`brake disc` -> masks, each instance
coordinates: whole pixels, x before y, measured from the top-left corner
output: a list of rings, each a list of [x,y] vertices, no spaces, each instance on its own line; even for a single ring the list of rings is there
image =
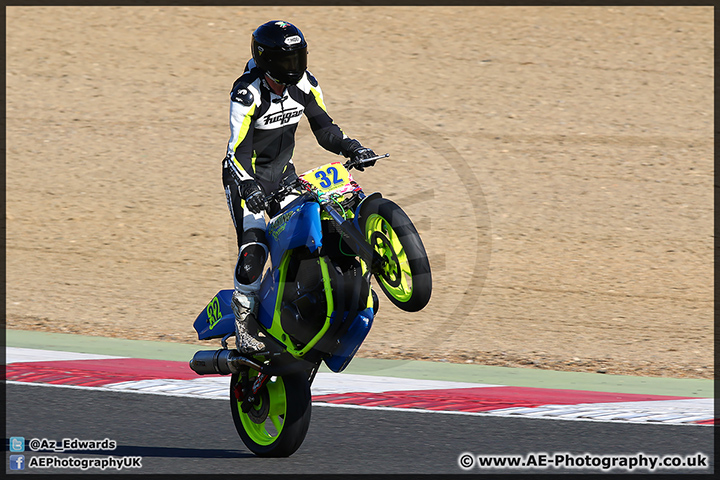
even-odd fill
[[[258,424],[262,424],[266,421],[269,411],[269,395],[266,387],[263,387],[257,396],[251,407],[247,412],[247,414],[251,421]],[[254,408],[259,404],[259,408]]]

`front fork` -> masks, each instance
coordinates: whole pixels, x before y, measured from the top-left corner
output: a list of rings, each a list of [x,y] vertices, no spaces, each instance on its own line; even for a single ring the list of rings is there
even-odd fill
[[[382,274],[384,270],[386,261],[367,241],[358,230],[350,221],[345,219],[331,204],[326,203],[321,206],[327,212],[340,228],[343,236],[345,240],[356,254],[369,266],[369,269],[372,274]]]

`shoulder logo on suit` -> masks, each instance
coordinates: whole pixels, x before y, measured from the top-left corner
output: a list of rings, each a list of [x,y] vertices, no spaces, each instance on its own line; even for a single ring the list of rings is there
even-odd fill
[[[253,94],[246,88],[242,88],[233,92],[231,96],[232,101],[240,103],[246,106],[250,106],[253,102],[254,98]]]

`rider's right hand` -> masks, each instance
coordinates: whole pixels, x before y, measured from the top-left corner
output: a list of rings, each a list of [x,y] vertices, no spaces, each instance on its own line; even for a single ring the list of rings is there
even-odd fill
[[[241,193],[248,209],[255,214],[259,214],[268,208],[268,205],[264,195],[257,182],[250,180],[241,184]]]

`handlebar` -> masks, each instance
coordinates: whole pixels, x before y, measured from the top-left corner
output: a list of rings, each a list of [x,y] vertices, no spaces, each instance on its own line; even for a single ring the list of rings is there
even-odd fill
[[[279,188],[265,197],[265,201],[269,203],[273,201],[281,202],[284,198],[294,190],[298,189],[300,190],[304,190],[302,182],[297,178],[290,183],[281,183]],[[353,168],[357,168],[358,165],[365,167],[370,163],[390,156],[387,153],[383,155],[379,155],[357,162],[353,162],[351,159],[344,163],[344,167],[349,170]]]
[[[265,197],[265,200],[268,204],[274,201],[281,202],[289,194],[299,186],[299,180],[297,180],[291,184],[287,185],[282,183],[279,188]]]
[[[328,213],[343,232],[343,236],[353,251],[369,265],[371,272],[379,272],[383,270],[384,260],[373,248],[353,225],[339,212],[333,207],[332,202],[320,202],[323,209]],[[283,179],[280,184],[279,188],[265,197],[266,203],[276,202],[280,203],[292,192],[296,190],[305,191],[313,196],[318,201],[322,200],[308,183],[302,181],[295,175],[293,180]],[[343,166],[348,170],[355,168],[368,166],[378,160],[389,156],[389,154],[384,154],[358,161],[348,160]]]
[[[348,160],[344,165],[345,168],[349,170],[353,168],[357,168],[358,165],[364,167],[371,163],[383,158],[389,157],[389,154],[382,155],[377,155],[373,157],[357,162],[353,162],[352,160]]]

